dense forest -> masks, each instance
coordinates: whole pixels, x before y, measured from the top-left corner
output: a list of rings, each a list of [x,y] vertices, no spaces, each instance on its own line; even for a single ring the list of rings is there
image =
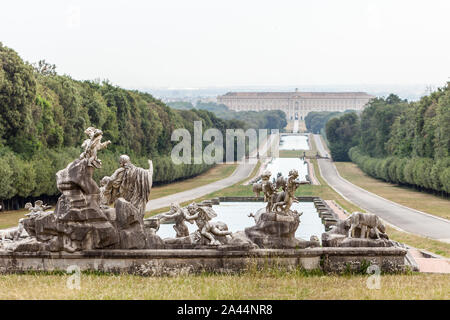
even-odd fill
[[[172,131],[177,128],[187,128],[193,137],[194,121],[202,121],[204,131],[208,128],[217,128],[225,134],[227,128],[241,128],[249,125],[241,121],[221,119],[211,112],[204,110],[175,110],[146,93],[123,89],[106,81],[77,81],[66,75],[58,75],[55,71],[55,66],[42,61],[34,65],[24,62],[15,51],[0,44],[0,199],[3,209],[17,208],[30,199],[38,197],[50,202],[58,193],[55,181],[55,173],[80,155],[82,142],[87,138],[84,131],[89,125],[102,129],[104,136],[103,141],[111,140],[111,144],[101,152],[102,168],[96,171],[94,177],[98,180],[101,176],[110,175],[118,166],[118,155],[127,153],[136,165],[147,168],[148,164],[147,159],[153,159],[155,169],[154,182],[158,184],[194,176],[207,170],[212,165],[202,164],[187,164],[175,165],[169,155],[176,142],[171,141]]]
[[[350,120],[347,116],[331,120],[326,125],[327,136],[330,142],[331,153],[339,155],[334,160],[340,160],[344,153],[365,172],[372,176],[389,182],[412,186],[419,189],[428,190],[442,194],[450,195],[450,82],[444,87],[439,89],[428,96],[424,96],[418,102],[408,102],[392,94],[385,98],[377,98],[372,100],[359,117],[355,117]]]
[[[240,121],[244,124],[243,129],[253,128],[256,129],[281,129],[285,128],[287,124],[286,115],[283,111],[279,110],[251,111],[237,111],[231,110],[223,104],[219,104],[212,102],[198,102],[195,106],[189,102],[176,101],[178,102],[169,102],[168,105],[174,108],[182,110],[196,109],[209,111],[214,113],[218,117],[227,120],[236,120]]]

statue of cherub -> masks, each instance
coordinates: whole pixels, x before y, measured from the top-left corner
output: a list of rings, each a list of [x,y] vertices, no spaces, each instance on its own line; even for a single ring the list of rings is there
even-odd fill
[[[208,207],[199,206],[195,203],[191,203],[187,208],[190,216],[187,216],[187,220],[194,220],[198,228],[199,233],[210,241],[209,245],[214,245],[216,246],[222,244],[213,236],[228,236],[232,234],[232,232],[227,230],[226,224],[222,223],[214,223],[210,221],[212,218],[217,217],[217,215],[212,208]]]
[[[291,169],[289,173],[287,181],[285,182],[285,186],[284,191],[277,193],[273,195],[273,202],[272,200],[273,205],[271,209],[274,212],[278,212],[282,213],[287,214],[291,207],[293,202],[299,202],[295,198],[295,192],[298,187],[302,184],[308,184],[311,182],[305,181],[300,181],[297,179],[299,175],[297,169]]]
[[[25,204],[25,209],[28,209],[30,212],[26,214],[24,216],[31,217],[35,216],[41,213],[50,208],[51,208],[51,206],[44,204],[42,200],[36,200],[33,207],[32,203],[29,202]]]
[[[189,236],[189,230],[187,226],[185,225],[184,221],[186,221],[192,224],[194,222],[193,221],[186,212],[178,203],[173,203],[170,205],[170,209],[169,213],[163,214],[161,216],[162,219],[166,218],[174,220],[175,224],[173,227],[176,232],[176,238]]]
[[[101,168],[101,160],[97,158],[97,152],[102,149],[106,148],[111,142],[110,140],[105,142],[101,143],[103,133],[102,130],[92,127],[88,127],[85,131],[85,133],[89,138],[84,141],[82,145],[84,149],[83,153],[80,155],[80,159],[84,158],[88,159],[88,166],[92,166],[97,168]]]
[[[270,171],[266,171],[261,175],[262,183],[261,181],[261,186],[264,196],[264,201],[268,203],[267,204],[266,211],[269,212],[273,204],[272,200],[274,192],[275,192],[275,185],[274,183],[270,181],[271,172]]]

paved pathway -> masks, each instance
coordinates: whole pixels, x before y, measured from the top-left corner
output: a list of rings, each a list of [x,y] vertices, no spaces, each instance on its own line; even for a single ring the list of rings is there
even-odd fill
[[[255,158],[256,154],[256,150],[250,156],[251,159],[241,162],[231,176],[215,182],[192,189],[151,200],[147,204],[146,211],[162,208],[169,206],[172,202],[176,202],[180,203],[195,199],[211,193],[233,185],[249,177],[257,163]],[[262,157],[266,154],[269,147],[272,143],[278,142],[279,138],[278,135],[270,135],[264,145],[259,148],[260,157]]]
[[[354,203],[365,210],[376,214],[389,223],[405,231],[438,240],[450,243],[450,221],[442,218],[437,217],[406,207],[383,198],[359,187],[342,178],[339,174],[333,162],[327,159],[318,159],[319,168],[322,176],[328,184],[345,198]],[[327,155],[319,135],[314,135],[315,143],[318,150],[322,156]]]

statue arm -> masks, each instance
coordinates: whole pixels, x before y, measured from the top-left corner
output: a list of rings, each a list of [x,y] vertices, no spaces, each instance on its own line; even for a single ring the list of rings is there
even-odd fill
[[[110,178],[110,182],[109,180],[108,185],[110,187],[116,188],[119,188],[122,182],[124,171],[126,169],[122,168],[120,168],[116,170]]]
[[[100,144],[98,150],[100,150],[105,148],[112,142],[109,140]]]
[[[167,218],[171,218],[176,217],[179,213],[180,212],[176,211],[172,213],[170,212],[162,214],[161,213],[161,217]]]
[[[192,215],[189,215],[184,212],[184,215],[185,219],[189,221],[197,219],[199,216],[199,212],[196,213]]]
[[[212,226],[211,229],[211,231],[214,235],[221,236],[231,235],[233,233],[230,231],[223,230],[225,231],[223,231],[214,226]]]

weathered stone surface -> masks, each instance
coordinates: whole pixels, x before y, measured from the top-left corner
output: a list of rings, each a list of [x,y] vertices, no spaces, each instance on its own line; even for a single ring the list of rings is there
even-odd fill
[[[7,252],[0,250],[0,272],[46,271],[65,270],[71,265],[76,265],[83,271],[100,271],[118,273],[126,272],[135,274],[151,276],[164,275],[178,275],[182,273],[193,273],[206,271],[223,272],[240,272],[257,267],[272,267],[278,269],[289,269],[301,267],[308,270],[319,269],[329,272],[363,271],[370,264],[378,265],[382,272],[398,272],[406,269],[405,262],[406,249],[394,247],[390,248],[324,248],[292,249],[269,249],[243,250],[235,249],[229,246],[222,248],[214,248],[208,247],[196,249],[120,250],[94,250],[71,253],[63,252],[52,253],[47,251],[31,252]]]
[[[245,233],[246,237],[262,248],[302,248],[319,246],[316,241],[307,241],[295,238],[295,233],[300,222],[298,213],[290,211],[285,214],[281,214],[273,212],[267,212],[263,209],[258,211],[255,218],[256,225],[245,229]]]
[[[385,231],[385,226],[378,217],[372,214],[362,213],[354,213],[345,220],[338,221],[328,232],[322,234],[322,245],[325,247],[390,247],[395,246],[395,242],[390,241]]]
[[[13,241],[5,243],[3,245],[4,250],[8,251],[21,252],[31,252],[48,251],[48,246],[44,243],[39,241],[34,238],[29,237],[29,238],[22,239],[17,241]]]
[[[44,247],[51,251],[63,251],[72,252],[76,251],[108,248],[141,249],[149,247],[161,246],[162,240],[144,227],[143,217],[145,205],[148,200],[152,183],[153,170],[151,160],[149,171],[134,166],[127,155],[120,156],[120,167],[112,176],[101,180],[106,182],[101,190],[93,179],[94,169],[101,167],[101,160],[97,158],[97,152],[107,146],[109,142],[101,143],[102,131],[89,126],[85,131],[89,138],[83,144],[84,152],[64,169],[56,173],[57,186],[62,194],[59,198],[54,212],[44,212],[45,206],[42,202],[37,201],[35,207],[27,202],[27,207],[32,212],[19,224],[33,240],[28,240],[15,246],[9,245],[14,250],[40,250]],[[110,208],[107,204],[115,201],[115,208]],[[40,241],[42,245],[35,244]],[[109,195],[104,194],[109,191]]]
[[[115,203],[115,213],[116,219],[114,224],[119,232],[120,243],[119,247],[123,249],[142,249],[147,248],[147,235],[144,228],[143,216],[143,212],[134,206],[123,198],[118,198]]]
[[[88,159],[84,158],[82,159],[77,159],[68,165],[65,169],[58,171],[56,175],[57,179],[57,187],[64,195],[66,190],[68,195],[73,195],[73,198],[69,198],[74,207],[87,205],[81,195],[100,194],[100,190],[93,178],[94,167],[88,166]],[[76,191],[81,189],[81,193]]]
[[[150,249],[164,249],[165,247],[164,241],[157,235],[156,234],[148,233],[146,235],[147,240],[147,244],[146,247]]]

